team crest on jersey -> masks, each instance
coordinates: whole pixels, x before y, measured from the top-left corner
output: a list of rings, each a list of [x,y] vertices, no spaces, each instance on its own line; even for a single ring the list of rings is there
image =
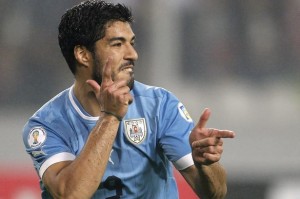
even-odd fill
[[[45,142],[46,138],[46,131],[41,127],[34,127],[30,132],[28,136],[28,143],[31,148],[36,148],[40,146]]]
[[[180,114],[186,121],[191,122],[192,122],[192,119],[188,112],[182,103],[179,103],[178,105],[178,109],[180,113]]]
[[[140,118],[138,119],[124,120],[125,127],[125,131],[127,139],[134,144],[139,144],[143,142],[147,134],[147,130],[146,125],[145,118]]]

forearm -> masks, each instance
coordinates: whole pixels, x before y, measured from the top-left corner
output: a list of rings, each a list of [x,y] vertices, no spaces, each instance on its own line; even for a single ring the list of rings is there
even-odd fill
[[[47,187],[52,194],[58,198],[78,198],[82,199],[91,197],[98,187],[103,177],[110,154],[117,132],[119,124],[118,120],[112,116],[107,116],[99,121],[91,132],[86,143],[79,156],[67,166],[62,169],[56,176],[52,176],[51,184],[46,183]]]
[[[218,163],[215,163],[208,166],[204,165],[197,165],[197,169],[199,174],[199,185],[201,186],[196,186],[196,191],[200,196],[201,194],[201,199],[207,199],[205,198],[214,199],[220,199],[224,198],[227,192],[226,178],[226,174],[225,171],[222,166]]]

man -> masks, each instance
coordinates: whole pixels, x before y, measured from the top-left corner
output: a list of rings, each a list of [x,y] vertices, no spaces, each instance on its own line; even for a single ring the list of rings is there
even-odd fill
[[[101,1],[87,1],[70,9],[63,15],[59,28],[59,43],[63,54],[75,78],[74,85],[59,94],[47,103],[30,118],[23,131],[23,138],[27,153],[32,157],[36,169],[41,180],[42,198],[70,198],[74,199],[97,198],[147,198],[151,199],[170,198],[178,198],[178,193],[173,173],[173,165],[177,168],[200,198],[223,198],[226,193],[226,179],[225,172],[218,162],[221,156],[223,143],[222,138],[233,138],[235,134],[231,131],[205,128],[211,110],[205,109],[195,127],[185,108],[174,95],[164,89],[145,85],[134,80],[134,63],[139,58],[134,48],[135,36],[131,28],[132,16],[127,7],[119,4],[115,5]],[[29,139],[36,130],[44,135],[37,146],[31,146]]]

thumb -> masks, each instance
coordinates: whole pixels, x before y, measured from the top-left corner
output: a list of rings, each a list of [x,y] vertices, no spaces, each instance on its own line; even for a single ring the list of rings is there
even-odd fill
[[[100,86],[95,80],[90,80],[92,79],[86,81],[86,83],[93,89],[94,93],[98,93],[99,92],[101,87]]]
[[[200,128],[205,128],[206,125],[210,116],[211,112],[209,108],[205,108],[201,115],[199,120],[196,126]]]

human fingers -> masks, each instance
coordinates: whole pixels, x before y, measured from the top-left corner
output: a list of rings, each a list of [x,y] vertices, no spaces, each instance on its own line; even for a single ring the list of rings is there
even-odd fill
[[[211,154],[213,153],[203,153],[203,157],[205,158],[204,164],[211,164],[217,162],[221,159],[221,154],[219,153]]]
[[[111,83],[112,84],[105,86],[107,87],[102,89],[105,90],[109,91],[107,92],[113,93],[113,92],[122,88],[126,88],[124,89],[127,90],[129,93],[130,89],[127,85],[127,81],[125,80],[117,80]]]
[[[222,154],[222,150],[221,152],[202,152],[199,148],[198,150],[194,150],[193,153],[193,157],[194,161],[195,161],[201,164],[209,164],[217,161],[220,160]]]
[[[95,95],[97,96],[100,92],[100,85],[94,80],[90,79],[85,82],[92,88]]]
[[[131,103],[133,99],[130,93],[130,88],[128,86],[124,86],[120,85],[116,84],[118,85],[112,86],[115,88],[108,89],[112,96],[114,96],[114,98],[126,105],[131,104]]]
[[[217,146],[209,146],[201,148],[198,149],[199,152],[204,154],[205,153],[215,154],[219,153],[217,154],[222,154],[223,152],[223,147],[219,145],[215,145]]]
[[[133,98],[130,94],[129,92],[128,94],[124,95],[125,100],[123,100],[127,103],[125,104],[128,105],[132,103],[133,102]]]
[[[196,149],[194,150],[193,151],[193,159],[195,162],[195,163],[207,165],[211,164],[220,160],[222,152],[202,152],[201,149]]]
[[[86,83],[91,86],[91,87],[95,93],[98,93],[100,90],[100,85],[94,80],[90,80],[92,79],[88,80],[87,79]]]
[[[223,140],[221,138],[215,137],[209,137],[199,140],[193,142],[191,146],[194,147],[198,147],[202,148],[210,146],[222,146],[223,144]]]
[[[205,108],[201,115],[199,120],[196,126],[199,128],[205,128],[206,125],[211,113],[210,109],[206,108]]]
[[[128,85],[128,80],[120,79],[122,80],[118,80],[114,82],[116,88],[118,88],[118,93],[123,94],[123,96],[126,102],[126,104],[131,104],[133,102],[133,98],[130,93],[130,89]]]
[[[225,138],[233,138],[235,137],[235,133],[233,131],[227,130],[210,129],[208,129],[208,130],[208,137],[212,137]]]
[[[113,82],[112,79],[112,64],[111,64],[113,59],[112,57],[108,57],[107,61],[106,62],[103,67],[102,76],[102,84],[100,85],[105,85],[103,86],[109,85]]]

